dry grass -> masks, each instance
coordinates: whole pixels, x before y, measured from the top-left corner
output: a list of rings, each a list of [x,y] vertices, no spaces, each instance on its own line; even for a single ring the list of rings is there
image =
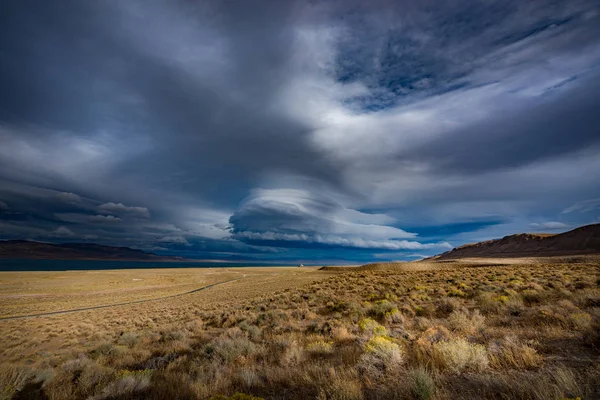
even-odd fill
[[[107,301],[155,297],[237,277],[244,279],[189,295],[145,303],[39,318],[0,322],[2,341],[0,345],[0,399],[24,398],[73,399],[283,399],[425,399],[520,398],[527,399],[600,398],[597,384],[600,362],[598,327],[600,323],[599,263],[581,261],[574,264],[521,263],[504,260],[502,265],[479,263],[415,263],[323,271],[308,268],[172,270],[148,271],[105,271],[94,276],[81,272],[0,275],[1,311],[5,316],[26,311],[53,310]],[[61,282],[75,285],[69,288],[61,288]],[[7,299],[17,299],[16,307]]]

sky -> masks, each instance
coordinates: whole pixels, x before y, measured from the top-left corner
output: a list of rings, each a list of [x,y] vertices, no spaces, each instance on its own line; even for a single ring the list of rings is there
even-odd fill
[[[351,263],[415,259],[444,252],[458,245],[522,232],[564,232],[581,225],[600,222],[600,2],[592,0],[414,1],[224,1],[164,0],[46,1],[14,0],[0,3],[0,240],[25,239],[49,242],[90,242],[200,259],[303,263]]]

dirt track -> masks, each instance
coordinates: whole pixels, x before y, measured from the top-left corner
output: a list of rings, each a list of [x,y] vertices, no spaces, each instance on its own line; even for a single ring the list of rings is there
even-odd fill
[[[119,303],[89,307],[58,311],[43,313],[25,315],[5,317],[0,317],[0,320],[11,320],[38,317],[57,315],[92,310],[126,305],[143,303],[177,297],[190,294],[211,288],[220,285],[239,280],[244,279],[244,277],[232,279],[212,284],[186,292],[155,298],[142,300],[138,300]]]

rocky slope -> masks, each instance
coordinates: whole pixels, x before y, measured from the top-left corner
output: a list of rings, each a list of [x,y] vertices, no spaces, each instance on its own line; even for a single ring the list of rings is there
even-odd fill
[[[461,246],[435,257],[438,260],[448,260],[464,258],[489,257],[537,257],[560,256],[594,254],[600,254],[600,223],[577,228],[571,231],[559,234],[536,234],[524,233],[507,236],[501,239],[490,240]]]

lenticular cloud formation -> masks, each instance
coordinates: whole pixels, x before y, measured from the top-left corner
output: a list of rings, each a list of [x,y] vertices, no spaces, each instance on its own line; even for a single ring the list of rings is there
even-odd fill
[[[326,197],[316,198],[317,194],[301,190],[274,189],[270,190],[256,190],[230,218],[234,238],[249,243],[266,243],[300,247],[311,247],[315,245],[372,249],[409,250],[452,247],[447,243],[423,244],[415,241],[401,240],[407,238],[414,239],[417,235],[392,226],[395,220],[383,214],[368,214],[347,208]]]
[[[217,259],[362,261],[372,259],[405,259],[436,254],[450,247],[521,231],[557,232],[600,220],[600,179],[600,115],[595,111],[600,101],[600,6],[594,0],[560,1],[424,2],[296,1],[218,2],[163,1],[49,2],[30,0],[0,5],[0,134],[0,239],[84,241],[128,246],[190,257]]]

